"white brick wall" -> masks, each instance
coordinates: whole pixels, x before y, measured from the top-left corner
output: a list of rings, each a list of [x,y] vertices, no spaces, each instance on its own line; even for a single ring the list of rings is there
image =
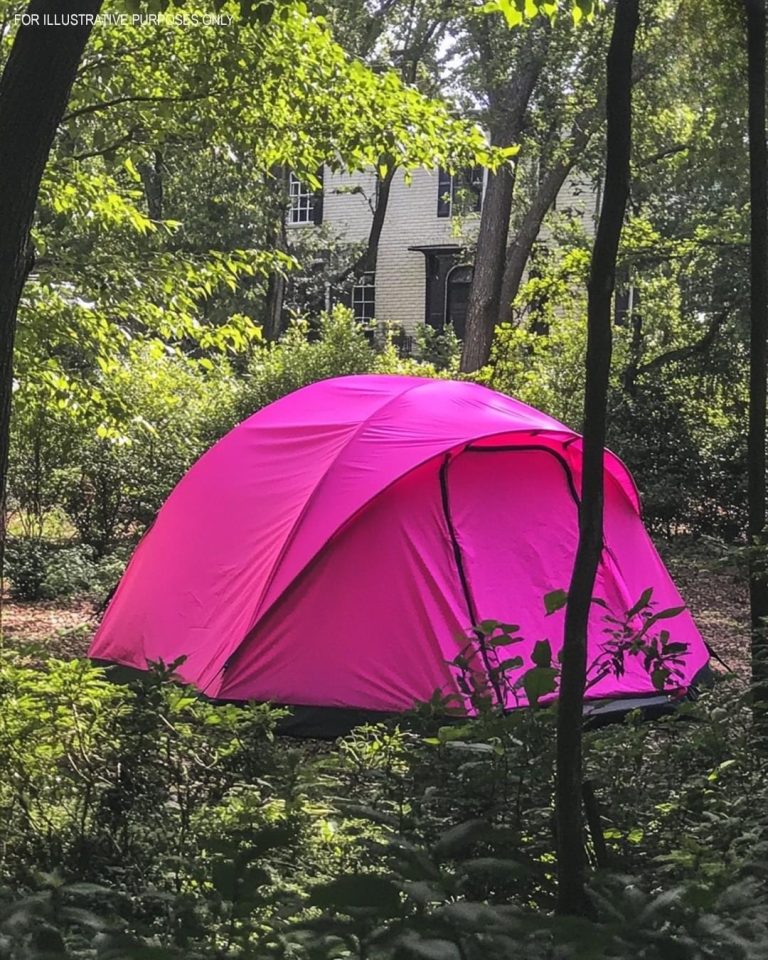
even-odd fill
[[[354,174],[337,173],[326,170],[324,176],[323,222],[331,227],[334,233],[353,243],[367,240],[372,217],[372,207],[375,203],[376,177],[374,171]]]
[[[572,172],[566,180],[558,195],[555,205],[555,212],[561,214],[568,214],[579,220],[587,236],[593,236],[595,231],[597,211],[597,195],[593,181],[578,172]],[[541,239],[546,241],[547,233],[546,226],[542,229]]]
[[[424,321],[426,292],[426,266],[424,254],[408,247],[455,243],[459,245],[477,228],[477,216],[463,218],[461,222],[462,234],[457,234],[458,221],[437,217],[438,183],[437,172],[416,170],[407,185],[403,173],[398,173],[392,183],[386,217],[379,249],[376,273],[376,320],[402,325],[410,334]],[[375,197],[375,174],[343,174],[326,172],[323,220],[335,233],[354,242],[365,240],[369,232],[372,214],[367,198]],[[350,192],[358,186],[365,195]]]
[[[411,184],[407,185],[402,176],[397,176],[393,183],[377,263],[377,319],[400,324],[411,334],[419,324],[424,323],[426,296],[426,266],[424,254],[408,247],[447,244],[462,244],[477,227],[477,216],[462,218],[463,234],[456,235],[455,231],[460,222],[437,217],[438,185],[437,172],[418,170],[412,176]]]
[[[376,320],[401,325],[410,334],[424,321],[426,297],[426,267],[424,253],[408,249],[414,246],[462,244],[473,239],[479,220],[478,214],[459,220],[437,217],[438,184],[437,171],[416,170],[412,175],[410,184],[406,184],[404,174],[398,173],[393,181],[379,249],[376,273]],[[366,241],[370,228],[376,181],[374,172],[347,174],[325,171],[323,221],[335,234],[352,242]],[[585,230],[590,234],[594,232],[595,196],[593,185],[577,175],[570,175],[555,205],[558,211],[570,210],[582,220]],[[546,238],[546,227],[542,232],[542,239]],[[300,229],[314,229],[309,225]]]

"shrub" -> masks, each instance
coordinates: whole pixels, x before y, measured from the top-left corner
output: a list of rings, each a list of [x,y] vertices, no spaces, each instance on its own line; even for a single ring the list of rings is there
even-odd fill
[[[37,534],[42,535],[44,520],[58,506],[63,508],[79,538],[101,556],[120,540],[137,536],[151,521],[168,493],[191,463],[234,422],[235,381],[225,360],[197,362],[164,349],[143,345],[132,350],[126,365],[105,373],[103,394],[54,402],[46,393],[27,392],[15,403],[9,498],[22,515],[37,518]]]
[[[5,573],[11,580],[14,595],[19,599],[34,600],[43,597],[43,585],[45,581],[50,552],[49,546],[42,540],[34,538],[26,539],[9,539],[6,546],[5,561]]]
[[[11,582],[14,597],[24,600],[54,599],[86,594],[96,599],[104,598],[112,589],[121,575],[127,559],[124,552],[115,552],[102,557],[96,557],[94,549],[88,546],[44,540],[39,538],[15,538],[8,541],[6,556],[6,573]]]

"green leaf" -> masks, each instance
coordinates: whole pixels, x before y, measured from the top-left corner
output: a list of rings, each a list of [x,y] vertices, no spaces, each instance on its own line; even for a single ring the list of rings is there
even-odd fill
[[[651,587],[644,590],[639,599],[626,613],[626,619],[631,620],[636,616],[644,609],[648,606],[652,596],[653,588]]]
[[[435,844],[433,850],[435,855],[443,857],[454,857],[468,851],[478,842],[489,835],[490,826],[486,820],[478,818],[474,818],[454,826],[443,833]]]
[[[501,672],[516,670],[520,669],[524,664],[523,657],[513,657],[501,661],[497,669]]]
[[[544,603],[546,614],[551,615],[564,607],[568,601],[568,596],[566,591],[559,589],[547,593],[544,597]]]
[[[650,619],[654,623],[664,619],[669,619],[678,616],[686,610],[686,605],[681,605],[683,606],[668,608],[660,611],[654,614]]]
[[[548,640],[545,639],[537,641],[531,654],[531,659],[535,666],[545,668],[550,667],[552,662],[552,655],[551,646]]]
[[[541,697],[556,691],[558,671],[553,667],[536,667],[527,671],[522,678],[522,685],[529,703],[536,707]]]
[[[503,647],[522,642],[524,638],[521,636],[513,636],[506,634],[505,634],[487,641],[487,646],[493,649]]]
[[[401,902],[400,891],[393,881],[385,877],[373,874],[351,874],[313,888],[309,900],[312,905],[327,909],[334,909],[342,912],[364,908],[370,909],[391,916],[400,912]]]

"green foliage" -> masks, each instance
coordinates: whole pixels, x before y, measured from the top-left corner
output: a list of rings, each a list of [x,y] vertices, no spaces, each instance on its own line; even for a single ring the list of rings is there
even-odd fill
[[[691,530],[732,540],[745,528],[746,380],[743,343],[735,339],[735,327],[726,319],[731,308],[700,302],[698,284],[711,281],[707,241],[667,241],[646,219],[632,218],[624,231],[622,270],[631,269],[636,311],[618,319],[614,327],[614,362],[609,395],[608,445],[629,467],[639,486],[647,524],[667,536]],[[516,305],[518,322],[501,325],[496,331],[490,366],[479,372],[480,381],[543,409],[575,429],[581,428],[586,320],[586,280],[589,257],[582,228],[564,220],[557,226],[556,241],[538,273],[522,287]],[[708,337],[703,348],[692,346]]]
[[[400,359],[389,335],[381,343],[374,342],[374,332],[355,322],[350,311],[338,305],[331,313],[321,315],[313,327],[307,319],[295,319],[279,342],[265,345],[254,351],[244,376],[239,399],[241,418],[288,393],[314,382],[333,377],[366,373],[397,373],[436,376],[439,370],[432,363]]]
[[[24,600],[53,599],[81,595],[88,595],[97,599],[104,599],[116,584],[125,566],[125,558],[119,552],[96,558],[93,548],[85,544],[76,544],[31,537],[10,539],[7,544],[5,558],[5,573],[11,583],[13,597]]]
[[[765,760],[752,747],[749,706],[739,685],[724,683],[655,725],[630,714],[625,723],[586,731],[584,761],[596,794],[609,865],[591,876],[595,919],[578,921],[554,917],[554,838],[551,830],[555,708],[510,711],[482,710],[475,721],[450,724],[425,706],[399,723],[362,727],[335,744],[292,744],[274,735],[280,712],[266,707],[209,704],[173,680],[175,665],[158,665],[143,678],[119,686],[86,662],[53,660],[31,649],[4,652],[0,658],[0,949],[9,957],[42,956],[44,950],[73,958],[100,956],[312,958],[530,957],[534,960],[629,957],[755,960],[766,937],[762,813],[767,798]],[[502,657],[517,637],[514,624],[478,624]],[[547,669],[552,656],[544,643],[536,648],[533,669]],[[641,616],[653,599],[645,594],[628,614]]]
[[[88,548],[76,547],[53,549],[45,541],[32,539],[13,541],[8,544],[6,556],[6,571],[11,581],[14,596],[24,600],[48,599],[86,592],[92,585],[94,569]]]
[[[102,553],[116,541],[143,529],[153,518],[164,498],[195,458],[233,423],[237,388],[226,360],[197,362],[160,347],[139,344],[131,348],[123,364],[97,375],[99,398],[93,401],[87,394],[76,405],[68,402],[50,408],[46,389],[17,391],[13,428],[13,458],[10,476],[11,505],[24,517],[30,533],[38,538],[44,534],[45,517],[61,506],[83,543]]]
[[[575,24],[579,24],[585,17],[589,19],[593,16],[595,8],[599,5],[599,0],[569,0],[565,4],[557,0],[488,0],[480,9],[485,13],[501,13],[509,27],[518,27],[523,24],[529,19],[541,14],[554,19],[562,9],[569,10]]]
[[[23,597],[61,594],[44,569],[43,554],[62,550],[55,542],[75,535],[96,557],[85,554],[82,579],[100,579],[94,570],[86,574],[87,563],[140,534],[151,522],[166,496],[197,457],[238,421],[285,394],[320,379],[357,373],[400,373],[427,376],[443,375],[432,362],[401,359],[389,332],[375,340],[372,331],[354,322],[350,310],[340,307],[313,322],[298,318],[278,342],[252,344],[238,371],[232,361],[223,356],[189,357],[158,342],[131,344],[124,359],[93,376],[95,395],[85,392],[73,403],[64,384],[59,387],[62,402],[52,405],[48,385],[17,390],[13,426],[13,455],[9,481],[11,506],[18,530],[28,541],[18,549],[29,554],[28,561],[14,553],[12,579]],[[33,557],[39,554],[36,571],[32,571]],[[74,575],[74,554],[69,559]]]

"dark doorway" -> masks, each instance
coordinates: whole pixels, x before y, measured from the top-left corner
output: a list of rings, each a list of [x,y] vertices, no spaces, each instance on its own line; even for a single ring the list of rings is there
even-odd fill
[[[449,271],[446,280],[446,305],[445,318],[447,327],[452,327],[459,338],[463,340],[465,331],[467,308],[472,277],[472,267],[464,264],[454,265]]]
[[[425,259],[426,274],[425,297],[425,322],[437,330],[441,330],[446,326],[447,312],[447,283],[449,275],[456,265],[462,254],[462,248],[452,244],[408,248],[424,253]]]

